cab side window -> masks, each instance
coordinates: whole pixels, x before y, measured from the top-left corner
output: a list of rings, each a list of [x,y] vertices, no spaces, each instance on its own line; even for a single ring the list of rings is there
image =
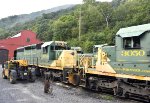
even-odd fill
[[[124,48],[127,49],[132,47],[131,38],[123,38]]]
[[[47,46],[43,48],[43,54],[47,54],[48,52],[48,46]]]
[[[139,48],[141,48],[140,39],[139,37],[134,37],[133,40],[133,48],[141,49]]]
[[[54,46],[50,46],[50,50],[54,50]]]
[[[123,45],[124,49],[140,49],[141,48],[140,41],[140,37],[138,36],[136,37],[129,37],[123,38]]]

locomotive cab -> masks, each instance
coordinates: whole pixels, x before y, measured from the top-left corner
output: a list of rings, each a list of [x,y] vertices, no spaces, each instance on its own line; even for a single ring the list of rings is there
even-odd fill
[[[49,41],[51,42],[46,42],[41,46],[42,48],[41,59],[41,63],[42,65],[46,65],[52,67],[60,67],[65,68],[63,67],[69,68],[73,68],[71,67],[76,66],[76,55],[75,57],[76,53],[75,50],[68,50],[70,49],[67,44],[66,42],[60,41]]]
[[[150,57],[150,49],[149,45],[150,43],[148,38],[150,38],[150,37],[149,33],[150,35],[149,29],[148,29],[150,25],[149,24],[145,24],[145,25],[136,26],[125,28],[120,29],[117,33],[116,37],[116,41],[117,59],[118,62],[150,62],[149,55]]]
[[[117,72],[121,73],[137,75],[150,76],[149,71],[150,73],[150,64],[149,66],[150,60],[150,46],[149,48],[150,40],[149,42],[150,34],[150,24],[146,24],[144,25],[134,26],[120,29],[117,33],[116,36],[116,63],[112,65],[116,68]]]

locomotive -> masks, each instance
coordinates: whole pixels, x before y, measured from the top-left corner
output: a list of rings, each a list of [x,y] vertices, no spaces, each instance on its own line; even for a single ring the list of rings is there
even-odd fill
[[[48,42],[41,43],[39,44],[35,44],[19,48],[15,51],[15,56],[14,58],[18,60],[22,60],[23,59],[27,60],[29,65],[28,66],[35,69],[36,74],[42,75],[47,74],[49,74],[49,77],[53,80],[57,80],[62,81],[67,83],[71,83],[75,85],[79,84],[79,81],[76,82],[76,76],[78,72],[77,61],[77,51],[75,50],[71,50],[70,47],[68,47],[67,43],[62,41],[50,41]],[[77,76],[78,79],[80,77],[78,76]],[[73,79],[74,77],[75,79]]]
[[[117,32],[115,40],[116,41],[114,46],[110,46],[106,44],[97,45],[93,46],[93,53],[88,54],[82,53],[78,54],[76,50],[72,50],[68,47],[66,42],[58,41],[52,41],[39,44],[34,44],[29,46],[18,48],[15,53],[15,59],[24,59],[28,60],[28,63],[30,67],[34,68],[42,74],[43,71],[50,75],[51,80],[58,80],[78,86],[86,87],[87,88],[98,91],[104,91],[111,92],[115,95],[120,97],[124,97],[129,98],[127,97],[139,98],[145,100],[150,100],[150,46],[149,48],[150,40],[149,42],[150,34],[150,24],[145,24],[143,25],[133,26],[125,28],[122,28]]]
[[[93,57],[88,57],[90,58],[85,57],[85,64],[81,67],[84,67],[84,72],[86,76],[84,80],[80,82],[82,85],[88,88],[100,91],[112,91],[116,96],[129,98],[127,97],[138,98],[145,100],[149,100],[150,98],[150,68],[150,46],[149,48],[150,40],[149,42],[150,34],[150,24],[143,24],[145,25],[131,26],[133,27],[122,28],[117,32],[115,40],[116,41],[115,46],[109,46],[105,44],[103,45],[99,45],[97,53],[92,53],[96,55]],[[91,65],[86,65],[89,64]]]

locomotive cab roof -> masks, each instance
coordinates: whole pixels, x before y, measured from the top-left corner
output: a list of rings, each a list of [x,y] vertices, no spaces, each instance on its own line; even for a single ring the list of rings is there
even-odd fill
[[[141,25],[128,27],[126,28],[122,28],[118,31],[116,35],[119,36],[123,37],[121,38],[130,37],[139,36],[148,31],[150,31],[150,23],[148,24]]]
[[[100,45],[94,45],[93,48],[100,48],[104,46],[107,46],[109,44],[102,44]]]
[[[61,41],[51,41],[47,42],[43,42],[45,43],[40,47],[45,47],[49,45],[53,45],[54,46],[58,45],[59,46],[63,46],[67,45],[67,42]]]
[[[141,25],[128,27],[126,28],[122,28],[117,32],[116,37],[116,60],[119,61],[138,62],[145,61],[150,62],[149,57],[150,59],[150,50],[149,52],[150,48],[149,46],[150,30],[150,22],[149,24],[145,24]]]
[[[44,43],[40,43],[38,44],[33,44],[21,47],[18,47],[17,50],[23,49],[31,47],[36,47],[38,45],[42,45]]]

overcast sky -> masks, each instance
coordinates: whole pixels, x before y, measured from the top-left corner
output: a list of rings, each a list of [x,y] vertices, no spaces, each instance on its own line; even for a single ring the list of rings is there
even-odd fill
[[[38,11],[46,9],[48,9],[59,6],[67,4],[78,4],[82,3],[82,0],[0,0],[0,19],[8,16],[15,15],[23,14],[27,14]],[[96,0],[99,1],[109,1],[109,2],[112,0]]]

